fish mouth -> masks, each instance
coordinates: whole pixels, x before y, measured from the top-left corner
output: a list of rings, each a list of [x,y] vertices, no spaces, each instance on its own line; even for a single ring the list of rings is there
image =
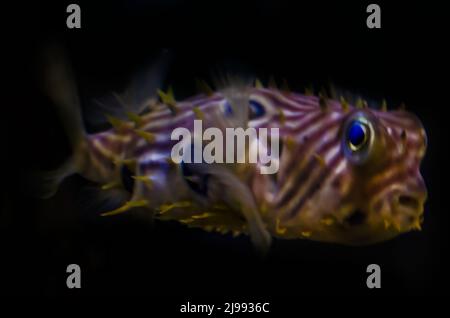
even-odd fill
[[[412,211],[421,211],[423,208],[423,203],[420,202],[420,201],[413,197],[408,195],[400,195],[397,200],[398,200],[398,204],[406,209],[408,209]]]
[[[335,220],[329,224],[324,222],[323,231],[316,234],[315,238],[318,240],[339,243],[346,245],[358,246],[374,244],[394,238],[400,234],[414,230],[420,230],[423,222],[423,213],[426,196],[422,194],[401,193],[396,195],[394,199],[386,197],[366,205],[361,202],[361,204],[337,211],[333,218]]]
[[[382,223],[375,222],[369,213],[370,211],[359,208],[355,208],[345,214],[341,221],[336,223],[336,227],[334,229],[330,229],[332,233],[330,236],[334,242],[352,246],[361,246],[373,244],[390,239],[399,233],[391,230],[393,229],[386,229]]]

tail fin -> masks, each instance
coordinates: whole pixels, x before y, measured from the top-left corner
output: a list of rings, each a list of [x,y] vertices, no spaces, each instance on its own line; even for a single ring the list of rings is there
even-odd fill
[[[77,148],[80,143],[84,140],[85,136],[79,99],[76,87],[73,81],[73,77],[68,63],[65,58],[61,49],[56,48],[52,48],[47,51],[45,64],[46,68],[46,73],[44,79],[45,91],[57,106],[57,110],[61,119],[63,122],[66,132],[73,148]]]
[[[47,199],[53,196],[56,192],[59,186],[64,179],[69,176],[77,172],[74,164],[72,159],[70,157],[65,163],[58,168],[54,170],[48,171],[43,171],[35,172],[32,176],[32,187],[33,195],[39,198]]]
[[[85,139],[86,134],[83,125],[79,100],[76,88],[70,68],[61,48],[55,47],[51,47],[45,51],[44,60],[44,76],[43,87],[44,91],[51,99],[56,106],[58,114],[62,121],[73,151],[73,155],[63,164],[55,170],[35,173],[33,183],[35,184],[34,189],[35,195],[39,197],[46,198],[53,196],[62,181],[67,177],[77,172],[74,157],[80,155],[81,146]]]

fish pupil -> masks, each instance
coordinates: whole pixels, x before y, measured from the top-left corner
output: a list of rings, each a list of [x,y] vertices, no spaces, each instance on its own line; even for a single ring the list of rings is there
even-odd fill
[[[352,145],[352,150],[356,150],[364,144],[367,138],[366,137],[366,130],[365,125],[359,122],[354,122],[350,127],[348,131],[348,140],[350,144],[351,147]]]
[[[226,102],[224,106],[224,111],[226,116],[230,116],[233,115],[233,110],[229,102]]]
[[[260,117],[264,115],[265,114],[265,110],[263,106],[259,103],[253,100],[250,100],[249,103],[249,118],[251,119],[255,119]]]

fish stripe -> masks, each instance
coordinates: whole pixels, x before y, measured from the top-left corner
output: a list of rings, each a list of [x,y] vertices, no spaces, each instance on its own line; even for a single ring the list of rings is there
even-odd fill
[[[296,195],[300,195],[301,191],[306,185],[306,181],[311,179],[311,175],[313,175],[314,167],[318,166],[317,160],[313,157],[313,153],[317,152],[321,155],[328,152],[330,149],[339,144],[339,136],[335,133],[336,127],[333,131],[331,124],[329,127],[329,136],[335,136],[334,138],[321,144],[317,144],[317,140],[313,140],[310,142],[308,147],[303,147],[299,149],[299,153],[308,154],[305,158],[310,158],[298,165],[298,168],[290,175],[288,180],[285,181],[285,185],[280,192],[280,199],[279,206],[285,205]],[[289,165],[294,169],[295,162]],[[333,122],[334,126],[337,127],[339,123]],[[292,161],[295,161],[295,155]],[[294,185],[296,186],[289,186]]]
[[[288,214],[288,218],[290,219],[294,217],[299,214],[307,200],[311,199],[314,195],[321,187],[321,186],[325,181],[326,176],[329,175],[333,168],[339,164],[343,159],[343,155],[339,154],[334,157],[326,167],[321,167],[322,172],[320,174],[318,178],[311,182],[309,187],[305,194],[298,200],[295,200],[299,203],[295,204]]]

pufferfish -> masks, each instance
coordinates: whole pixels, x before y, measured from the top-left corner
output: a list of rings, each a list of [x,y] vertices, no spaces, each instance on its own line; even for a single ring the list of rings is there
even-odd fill
[[[55,63],[49,70],[48,88],[54,103],[60,105],[60,111],[73,147],[73,156],[60,168],[47,174],[46,183],[47,195],[53,194],[63,179],[71,174],[78,174],[98,184],[101,191],[118,190],[125,194],[126,200],[112,210],[98,212],[102,216],[112,216],[144,207],[152,217],[161,220],[174,220],[192,227],[236,235],[247,234],[258,250],[267,251],[273,237],[285,239],[303,239],[352,245],[362,245],[388,240],[402,233],[421,228],[427,191],[419,169],[426,150],[426,133],[418,117],[402,109],[387,111],[384,103],[376,109],[369,108],[365,102],[359,100],[353,105],[342,98],[329,98],[324,95],[302,94],[270,86],[264,88],[258,80],[255,85],[231,84],[216,91],[203,84],[204,93],[181,101],[176,100],[171,90],[150,92],[150,98],[121,118],[109,116],[112,127],[103,132],[88,134],[83,127],[78,98],[62,64]],[[203,120],[204,126],[224,128],[231,127],[278,128],[280,144],[279,167],[277,174],[261,174],[261,163],[216,164],[175,162],[171,158],[171,150],[175,143],[170,137],[174,128],[183,127],[192,131],[194,120]]]

